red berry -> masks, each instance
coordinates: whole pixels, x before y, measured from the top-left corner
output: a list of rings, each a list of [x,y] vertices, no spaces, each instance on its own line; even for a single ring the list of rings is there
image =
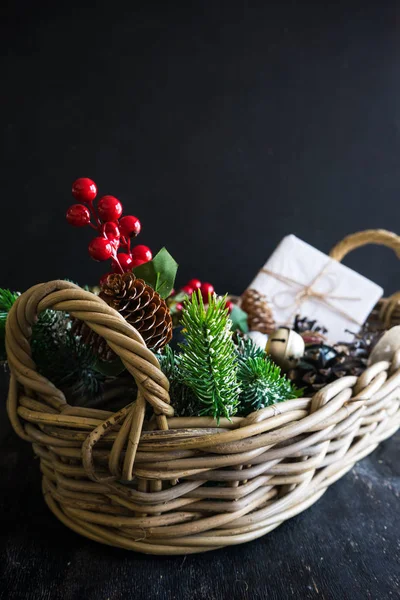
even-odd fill
[[[142,261],[145,262],[152,260],[152,254],[151,249],[144,245],[138,245],[133,248],[131,254],[132,254],[132,258],[136,260],[137,259]]]
[[[212,284],[208,283],[202,283],[200,289],[204,302],[208,302],[209,296],[209,294],[213,294],[214,292],[214,287]]]
[[[170,297],[171,297],[175,296],[176,292],[177,291],[173,288],[170,293],[169,296]]]
[[[232,312],[234,305],[232,301],[228,301],[227,300],[226,305],[225,305],[229,312],[230,313]]]
[[[197,279],[191,279],[187,284],[187,286],[193,288],[193,290],[198,289],[200,289],[202,284],[201,285],[201,281]]]
[[[117,257],[119,264],[115,261],[113,260],[112,264],[112,268],[113,272],[115,272],[119,273],[120,271],[119,265],[120,265],[124,272],[130,271],[132,268],[133,259],[132,259],[131,255],[124,253],[118,253]]]
[[[178,312],[182,312],[183,308],[183,304],[181,303],[177,303],[175,307]]]
[[[102,276],[101,277],[99,281],[100,285],[100,286],[104,286],[103,285],[107,280],[109,276],[109,275],[113,274],[110,272],[108,273],[107,273]]]
[[[91,203],[97,195],[97,187],[94,181],[88,178],[79,178],[73,183],[72,188],[72,194],[76,200],[87,203]]]
[[[145,263],[149,261],[147,261],[140,259],[133,259],[132,262],[131,266],[131,270],[132,270],[137,267]]]
[[[109,240],[120,237],[120,231],[118,226],[117,223],[113,222],[114,221],[110,221],[103,224],[102,231],[106,236]]]
[[[181,289],[183,292],[190,296],[193,294],[194,289],[188,284],[184,286]]]
[[[90,213],[87,207],[81,204],[75,204],[70,207],[67,211],[66,216],[67,222],[71,225],[77,227],[84,227],[90,223]]]
[[[100,218],[104,221],[114,221],[118,220],[122,213],[122,205],[118,199],[110,195],[106,195],[101,198],[98,202],[97,208]]]
[[[107,260],[111,257],[113,253],[113,249],[111,244],[109,240],[103,237],[95,237],[90,243],[88,248],[90,256],[97,261],[103,261]]]
[[[134,216],[128,215],[123,217],[122,217],[119,223],[121,232],[123,236],[130,238],[131,237],[136,237],[140,233],[141,229],[141,224],[138,218]]]

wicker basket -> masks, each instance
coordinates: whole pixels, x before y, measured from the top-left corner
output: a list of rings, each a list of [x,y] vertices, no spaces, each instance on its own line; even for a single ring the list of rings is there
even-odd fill
[[[380,362],[368,368],[359,378],[347,376],[325,387],[312,398],[295,399],[263,409],[244,418],[221,419],[219,425],[211,418],[174,418],[168,392],[169,385],[152,352],[148,350],[139,334],[117,313],[97,297],[64,280],[36,285],[18,298],[7,320],[6,342],[11,376],[8,404],[9,417],[17,434],[32,444],[43,474],[43,493],[48,506],[63,523],[75,531],[96,541],[145,553],[173,555],[207,551],[256,539],[310,506],[360,459],[374,450],[381,441],[394,433],[400,425],[400,350],[395,354],[392,363]],[[126,406],[117,412],[70,406],[62,392],[37,372],[31,357],[29,342],[31,327],[40,312],[49,308],[67,311],[105,338],[138,383],[138,398],[126,398]],[[370,231],[350,236],[332,250],[331,256],[340,261],[350,249],[372,242],[391,246],[400,256],[400,237],[384,231]],[[152,406],[155,416],[149,422],[145,421],[146,402]]]

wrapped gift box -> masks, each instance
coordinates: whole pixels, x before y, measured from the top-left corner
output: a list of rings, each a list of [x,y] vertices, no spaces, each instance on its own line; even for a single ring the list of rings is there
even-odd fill
[[[249,287],[253,288],[265,294],[271,303],[277,325],[292,325],[295,314],[315,319],[328,329],[329,340],[332,342],[349,340],[349,335],[345,331],[358,332],[373,308],[383,293],[383,289],[363,276],[338,262],[293,235],[284,238]]]

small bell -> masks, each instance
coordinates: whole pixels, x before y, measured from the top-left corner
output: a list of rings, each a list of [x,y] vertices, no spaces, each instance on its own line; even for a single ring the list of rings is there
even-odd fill
[[[284,371],[294,367],[302,356],[304,355],[305,345],[303,338],[299,334],[287,327],[282,327],[270,334],[265,350],[270,355],[274,362],[280,366]]]

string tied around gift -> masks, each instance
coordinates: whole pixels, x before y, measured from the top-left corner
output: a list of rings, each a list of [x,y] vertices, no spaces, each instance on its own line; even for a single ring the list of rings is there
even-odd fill
[[[286,309],[293,307],[293,313],[287,318],[290,322],[303,302],[309,299],[314,299],[322,303],[338,314],[358,325],[361,326],[362,324],[340,307],[331,302],[336,300],[343,301],[361,301],[360,297],[334,295],[333,293],[336,287],[336,281],[332,280],[336,278],[334,273],[327,274],[326,272],[329,265],[329,261],[309,284],[304,284],[284,275],[277,273],[265,267],[261,269],[261,271],[284,283],[301,288],[291,294],[291,290],[283,290],[276,293],[271,299],[277,308]],[[320,280],[328,282],[328,288],[324,291],[316,290],[315,286],[317,282],[322,282]],[[278,300],[289,295],[293,297],[287,303]]]

